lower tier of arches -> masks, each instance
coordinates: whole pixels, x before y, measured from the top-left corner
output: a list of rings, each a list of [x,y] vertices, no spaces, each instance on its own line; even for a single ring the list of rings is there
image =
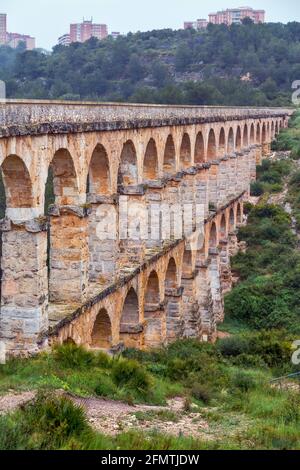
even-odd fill
[[[248,195],[244,194],[220,210],[206,222],[203,241],[196,248],[185,240],[178,241],[150,259],[127,277],[122,278],[52,327],[50,333],[40,338],[40,348],[53,344],[70,342],[90,348],[117,351],[124,347],[131,347],[145,349],[169,343],[180,338],[198,338],[204,341],[215,341],[217,333],[217,325],[224,320],[224,294],[230,290],[232,285],[230,258],[244,247],[237,241],[237,229],[243,222],[243,202]]]

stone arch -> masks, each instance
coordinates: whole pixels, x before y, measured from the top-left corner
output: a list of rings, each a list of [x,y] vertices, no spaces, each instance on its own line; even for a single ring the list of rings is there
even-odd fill
[[[236,220],[237,224],[242,224],[243,220],[243,216],[242,213],[243,215],[242,207],[240,203],[237,204]]]
[[[208,160],[212,160],[216,159],[217,153],[216,140],[215,133],[213,129],[211,129],[209,133],[208,140],[207,154],[207,158]]]
[[[6,157],[1,166],[5,191],[6,203],[6,208],[31,208],[33,205],[33,191],[31,179],[28,169],[22,159],[16,155],[10,155]]]
[[[137,294],[134,288],[130,288],[128,291],[124,302],[120,319],[120,341],[124,343],[126,347],[134,347],[138,348],[141,344],[141,337],[142,329],[139,323],[139,303]]]
[[[174,141],[173,136],[170,134],[168,137],[165,145],[164,156],[163,170],[165,174],[171,174],[175,173],[176,169],[176,153]]]
[[[277,136],[279,132],[279,128],[278,121],[276,121],[275,126],[275,132]]]
[[[46,184],[46,191],[52,192],[53,187],[53,197],[56,204],[61,205],[74,205],[78,204],[79,192],[77,175],[76,172],[73,159],[70,153],[67,149],[60,149],[55,152],[54,156],[49,166],[48,177]]]
[[[145,293],[145,305],[149,306],[150,305],[156,305],[160,303],[159,279],[157,273],[153,270],[150,274],[147,281],[147,285]]]
[[[201,131],[199,132],[198,133],[196,139],[195,147],[194,162],[197,163],[203,163],[205,160],[205,147],[203,135]]]
[[[271,137],[273,140],[275,133],[274,135],[275,131],[274,121],[272,121],[271,126]]]
[[[220,131],[219,138],[219,144],[218,146],[219,156],[222,157],[226,154],[226,142],[225,131],[223,127],[222,127]]]
[[[235,149],[234,132],[232,126],[229,131],[228,137],[228,141],[227,148],[228,153],[233,153]]]
[[[123,327],[121,326],[135,325],[139,323],[139,310],[138,297],[136,292],[134,288],[130,288],[128,292],[127,293],[123,306],[120,322],[120,326]]]
[[[166,322],[166,338],[168,342],[174,341],[175,340],[182,336],[182,331],[183,325],[181,311],[181,298],[176,295],[178,286],[177,281],[177,266],[174,258],[172,257],[169,261],[165,277],[165,300]]]
[[[76,346],[76,343],[73,338],[69,337],[68,336],[65,340],[64,339],[62,344],[65,345],[71,345]]]
[[[193,271],[193,262],[192,253],[191,249],[187,249],[187,247],[184,252],[183,258],[182,271],[182,277],[184,278],[188,278],[192,275]]]
[[[243,136],[243,147],[247,148],[249,143],[248,140],[248,128],[247,124],[244,125]]]
[[[145,292],[144,305],[145,331],[144,340],[145,338],[145,345],[148,347],[153,347],[157,346],[161,344],[165,338],[166,334],[166,325],[164,312],[160,305],[160,296],[159,279],[156,271],[154,269],[148,277],[147,284]]]
[[[227,238],[227,227],[225,214],[222,214],[220,224],[220,236],[223,240]]]
[[[135,147],[132,141],[128,139],[128,141],[124,143],[123,148],[121,153],[120,162],[118,173],[118,185],[129,186],[133,185],[133,186],[138,184],[137,156]]]
[[[176,263],[173,257],[169,260],[169,261],[165,277],[165,288],[168,289],[175,289],[177,286],[177,268]]]
[[[250,144],[254,144],[255,142],[255,128],[254,123],[251,124],[250,133]]]
[[[231,208],[229,214],[229,231],[232,232],[235,230],[235,216],[233,208]]]
[[[187,168],[192,165],[191,164],[191,143],[189,135],[186,133],[183,134],[180,150],[180,160],[182,167],[183,168]]]
[[[91,335],[91,347],[94,348],[109,349],[112,345],[112,330],[111,321],[106,309],[101,309],[96,318],[93,327]]]
[[[110,169],[108,156],[106,150],[102,144],[98,144],[95,148],[92,154],[91,160],[89,165],[88,182],[88,193],[95,195],[105,195],[109,194],[111,189],[110,176]]]
[[[158,175],[158,157],[157,148],[155,140],[151,138],[148,143],[147,146],[144,159],[144,179],[147,180],[153,180],[157,179]]]
[[[217,243],[218,238],[217,233],[217,227],[215,222],[212,222],[209,235],[209,248],[216,248],[218,241]]]
[[[259,122],[256,127],[256,143],[260,144],[261,142],[261,130]]]
[[[240,151],[242,147],[242,144],[241,129],[239,125],[237,128],[236,134],[236,138],[235,145],[237,151]]]
[[[267,130],[265,122],[262,127],[262,133],[261,140],[262,138],[262,143],[265,143],[267,139]]]

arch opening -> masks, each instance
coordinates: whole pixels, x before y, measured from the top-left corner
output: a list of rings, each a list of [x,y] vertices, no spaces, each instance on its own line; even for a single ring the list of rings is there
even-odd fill
[[[222,240],[223,238],[223,240],[227,238],[226,223],[226,219],[224,214],[223,214],[221,219],[220,226],[220,236]]]
[[[171,174],[175,173],[176,169],[176,154],[174,142],[172,135],[169,135],[166,142],[164,154],[164,158],[163,169],[165,174]]]
[[[204,140],[202,132],[199,132],[197,135],[196,139],[195,148],[195,152],[194,159],[195,163],[203,163],[205,160],[205,151]]]
[[[153,138],[152,137],[148,143],[145,154],[144,163],[144,179],[147,180],[153,180],[157,179],[158,175],[158,157],[156,144]]]
[[[138,184],[137,157],[135,147],[132,141],[130,140],[124,144],[121,155],[119,168],[118,173],[118,185],[129,186],[133,185],[133,186]]]
[[[112,344],[112,330],[110,318],[106,310],[107,309],[101,309],[96,318],[93,328],[91,338],[91,347],[94,348],[109,349]]]
[[[243,147],[248,147],[248,128],[247,124],[245,124],[243,132]]]
[[[33,195],[32,184],[29,172],[25,164],[21,158],[16,155],[8,155],[3,162],[1,167],[2,173],[5,196],[5,204],[7,208],[28,208],[33,207]]]
[[[234,134],[233,128],[230,128],[228,136],[228,144],[227,149],[228,147],[228,153],[233,153],[235,149]]]
[[[236,150],[239,151],[241,150],[242,144],[241,131],[240,126],[238,126],[236,134],[236,142],[235,147],[236,145]]]
[[[180,161],[183,168],[188,168],[191,164],[191,144],[189,135],[186,132],[183,136],[180,149]]]
[[[231,207],[229,217],[229,228],[231,232],[235,230],[235,218],[234,211]]]
[[[222,157],[226,154],[226,146],[225,131],[223,127],[220,132],[219,139],[219,156]]]
[[[165,281],[165,288],[168,289],[175,289],[177,286],[177,269],[176,264],[174,258],[171,258],[169,262],[166,274]]]
[[[237,213],[236,217],[237,221],[237,224],[242,224],[242,209],[240,204],[238,204],[237,207]]]
[[[212,249],[217,247],[217,228],[215,222],[213,222],[211,226],[209,238],[209,248],[213,248]]]
[[[265,123],[264,122],[262,129],[262,143],[265,143],[266,141],[267,136],[267,132]]]
[[[208,160],[212,160],[216,159],[217,154],[216,153],[216,140],[215,133],[213,129],[211,129],[209,133],[208,141],[207,158]]]
[[[253,144],[255,143],[255,128],[253,122],[250,129],[250,143]]]
[[[78,204],[79,194],[77,176],[73,160],[70,153],[67,149],[59,149],[55,154],[49,166],[47,182],[46,183],[46,193],[48,197],[48,201],[45,200],[45,209],[48,209],[49,203],[54,202],[59,205],[74,205]]]
[[[98,144],[94,150],[92,156],[89,167],[88,180],[88,188],[87,192],[94,195],[106,195],[110,193],[110,176],[109,161],[108,156],[106,150],[102,144]]]
[[[260,125],[258,122],[256,130],[256,143],[259,143],[257,144],[261,143],[261,132]]]
[[[145,297],[145,306],[148,307],[154,305],[156,305],[160,303],[159,287],[159,282],[157,274],[155,271],[152,271],[148,279]]]

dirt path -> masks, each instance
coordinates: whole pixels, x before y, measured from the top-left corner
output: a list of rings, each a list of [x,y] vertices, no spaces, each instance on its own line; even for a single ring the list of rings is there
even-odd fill
[[[164,434],[179,436],[188,436],[199,437],[208,432],[209,426],[206,420],[202,418],[197,407],[193,410],[188,412],[184,412],[184,399],[179,397],[169,400],[166,407],[158,406],[139,405],[133,406],[121,402],[92,398],[85,399],[73,398],[73,402],[84,407],[88,419],[91,425],[98,431],[110,435],[115,435],[120,432],[135,429],[146,431],[155,430]]]
[[[0,396],[0,415],[3,414],[8,413],[29,402],[34,399],[35,395],[35,392],[28,391],[30,392],[24,392],[20,394],[10,393],[6,395],[2,396]]]

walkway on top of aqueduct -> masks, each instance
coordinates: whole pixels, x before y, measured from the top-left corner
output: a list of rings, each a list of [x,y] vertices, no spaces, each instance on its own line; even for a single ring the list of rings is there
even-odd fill
[[[7,100],[0,103],[0,137],[4,137],[16,135],[31,135],[51,133],[63,133],[99,131],[180,125],[184,125],[252,119],[266,119],[272,117],[285,117],[293,113],[292,109],[284,108],[233,107],[223,106],[204,106],[137,104],[123,103],[108,103],[29,100]]]
[[[88,347],[111,349],[123,343],[127,346],[144,347],[155,346],[182,337],[198,337],[208,341],[215,338],[217,323],[223,320],[223,294],[231,288],[230,258],[239,248],[235,231],[243,221],[243,202],[248,199],[250,184],[256,177],[256,167],[263,155],[268,156],[271,142],[282,128],[287,126],[292,110],[281,108],[259,108],[158,105],[12,100],[0,104],[0,163],[6,195],[6,218],[0,223],[2,232],[0,337],[10,354],[33,352],[54,342],[73,341]],[[203,205],[205,222],[202,246],[191,250],[186,237],[153,241],[122,239],[116,228],[115,239],[99,240],[97,229],[102,220],[104,205],[114,211],[118,219],[121,195],[127,195],[130,205],[138,204],[148,209],[154,203]],[[55,203],[50,209],[49,215],[45,213],[45,188],[50,167],[53,175]],[[196,229],[194,208],[192,214],[192,236]],[[135,211],[131,219],[130,223],[135,223]]]

